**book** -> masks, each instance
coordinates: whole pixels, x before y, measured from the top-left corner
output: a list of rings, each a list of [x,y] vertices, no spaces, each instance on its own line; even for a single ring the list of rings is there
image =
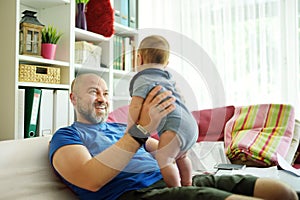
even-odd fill
[[[37,123],[40,105],[41,95],[41,89],[33,88],[26,88],[25,91],[25,106],[24,131],[24,138],[29,138],[34,137],[36,136],[37,128]]]
[[[113,40],[113,69],[117,69],[117,37],[118,36],[114,35]]]
[[[121,23],[121,9],[120,11],[121,7],[121,3],[120,0],[114,0],[114,21],[118,23]]]
[[[53,133],[53,102],[54,90],[48,89],[42,89],[41,97],[40,112],[38,122],[38,127],[37,136],[41,136],[52,135]]]
[[[131,65],[132,65],[130,70],[133,71],[135,71],[136,63],[136,45],[134,40],[132,40],[134,39],[130,40],[131,52],[132,52],[131,57],[132,55],[131,61]]]
[[[128,27],[129,25],[129,0],[120,0],[121,4],[120,6],[121,21],[120,23],[123,25]]]
[[[136,29],[137,27],[136,17],[137,15],[137,9],[136,11],[137,5],[136,6],[137,1],[135,0],[129,0],[129,27]]]
[[[124,60],[123,65],[124,63],[123,69],[128,72],[130,72],[132,68],[132,48],[130,42],[130,37],[125,37],[123,38],[124,50]]]
[[[117,70],[120,70],[122,67],[122,37],[117,35],[115,35],[114,38],[114,63],[113,68]]]

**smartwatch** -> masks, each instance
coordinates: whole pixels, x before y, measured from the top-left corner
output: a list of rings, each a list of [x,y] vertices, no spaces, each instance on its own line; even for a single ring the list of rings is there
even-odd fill
[[[131,136],[132,137],[141,145],[144,145],[150,135],[150,133],[148,133],[146,129],[140,125],[136,125],[136,124],[132,126],[128,131],[128,132]]]

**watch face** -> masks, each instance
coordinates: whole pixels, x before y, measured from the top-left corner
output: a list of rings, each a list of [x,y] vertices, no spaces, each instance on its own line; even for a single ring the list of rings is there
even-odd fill
[[[150,134],[146,133],[148,132],[144,133],[145,128],[144,130],[143,128],[143,131],[138,125],[133,125],[128,131],[129,134],[141,145],[145,144],[145,143],[147,140]]]
[[[141,125],[137,125],[137,127],[144,135],[148,135],[147,129],[146,131]]]
[[[129,134],[135,137],[141,138],[145,138],[149,137],[150,134],[142,127],[138,125],[134,125],[129,129],[128,133],[129,131]]]

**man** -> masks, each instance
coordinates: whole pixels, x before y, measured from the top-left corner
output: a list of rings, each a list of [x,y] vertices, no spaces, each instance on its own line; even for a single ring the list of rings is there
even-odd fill
[[[55,171],[70,188],[82,199],[166,199],[257,199],[250,196],[266,199],[297,199],[296,192],[283,184],[273,180],[258,178],[251,176],[238,176],[216,177],[209,175],[197,176],[193,178],[193,186],[168,188],[162,179],[159,168],[155,160],[149,152],[155,153],[158,142],[154,139],[148,137],[157,127],[161,119],[174,110],[173,99],[169,91],[156,95],[162,87],[156,86],[146,98],[136,125],[132,125],[125,134],[126,126],[122,124],[105,122],[109,108],[109,94],[105,81],[95,74],[81,74],[73,81],[71,89],[70,99],[74,107],[77,119],[71,126],[59,129],[53,136],[50,144],[49,155],[50,161]]]

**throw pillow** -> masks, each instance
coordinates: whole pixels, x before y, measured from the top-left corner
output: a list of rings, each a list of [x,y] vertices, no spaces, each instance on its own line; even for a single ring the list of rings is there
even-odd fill
[[[224,141],[224,129],[225,125],[229,119],[233,116],[235,108],[234,106],[228,106],[224,107],[221,107],[217,108],[209,109],[194,111],[192,113],[196,120],[198,125],[199,135],[197,142],[202,141]]]
[[[109,113],[108,117],[107,122],[114,122],[123,123],[127,123],[127,118],[129,106],[127,105],[125,106],[120,107],[113,111]]]
[[[103,36],[108,37],[112,36],[114,33],[114,29],[113,25],[114,21],[114,15],[113,10],[110,3],[110,0],[89,0],[87,7],[86,17],[87,23],[87,29],[92,32],[103,35]]]
[[[197,142],[202,141],[224,141],[224,128],[227,121],[233,116],[234,112],[234,106],[225,106],[227,107],[222,107],[210,109],[194,111],[192,113],[196,120],[198,125],[199,135]],[[108,122],[112,122],[127,123],[128,105],[121,107],[111,112],[108,117]],[[158,139],[158,135],[153,133],[152,137]]]
[[[127,124],[127,119],[129,107],[129,105],[124,106],[120,107],[113,111],[109,113],[108,117],[107,122],[114,122],[123,123]],[[156,132],[151,135],[152,138],[159,139],[159,137],[157,133]]]

